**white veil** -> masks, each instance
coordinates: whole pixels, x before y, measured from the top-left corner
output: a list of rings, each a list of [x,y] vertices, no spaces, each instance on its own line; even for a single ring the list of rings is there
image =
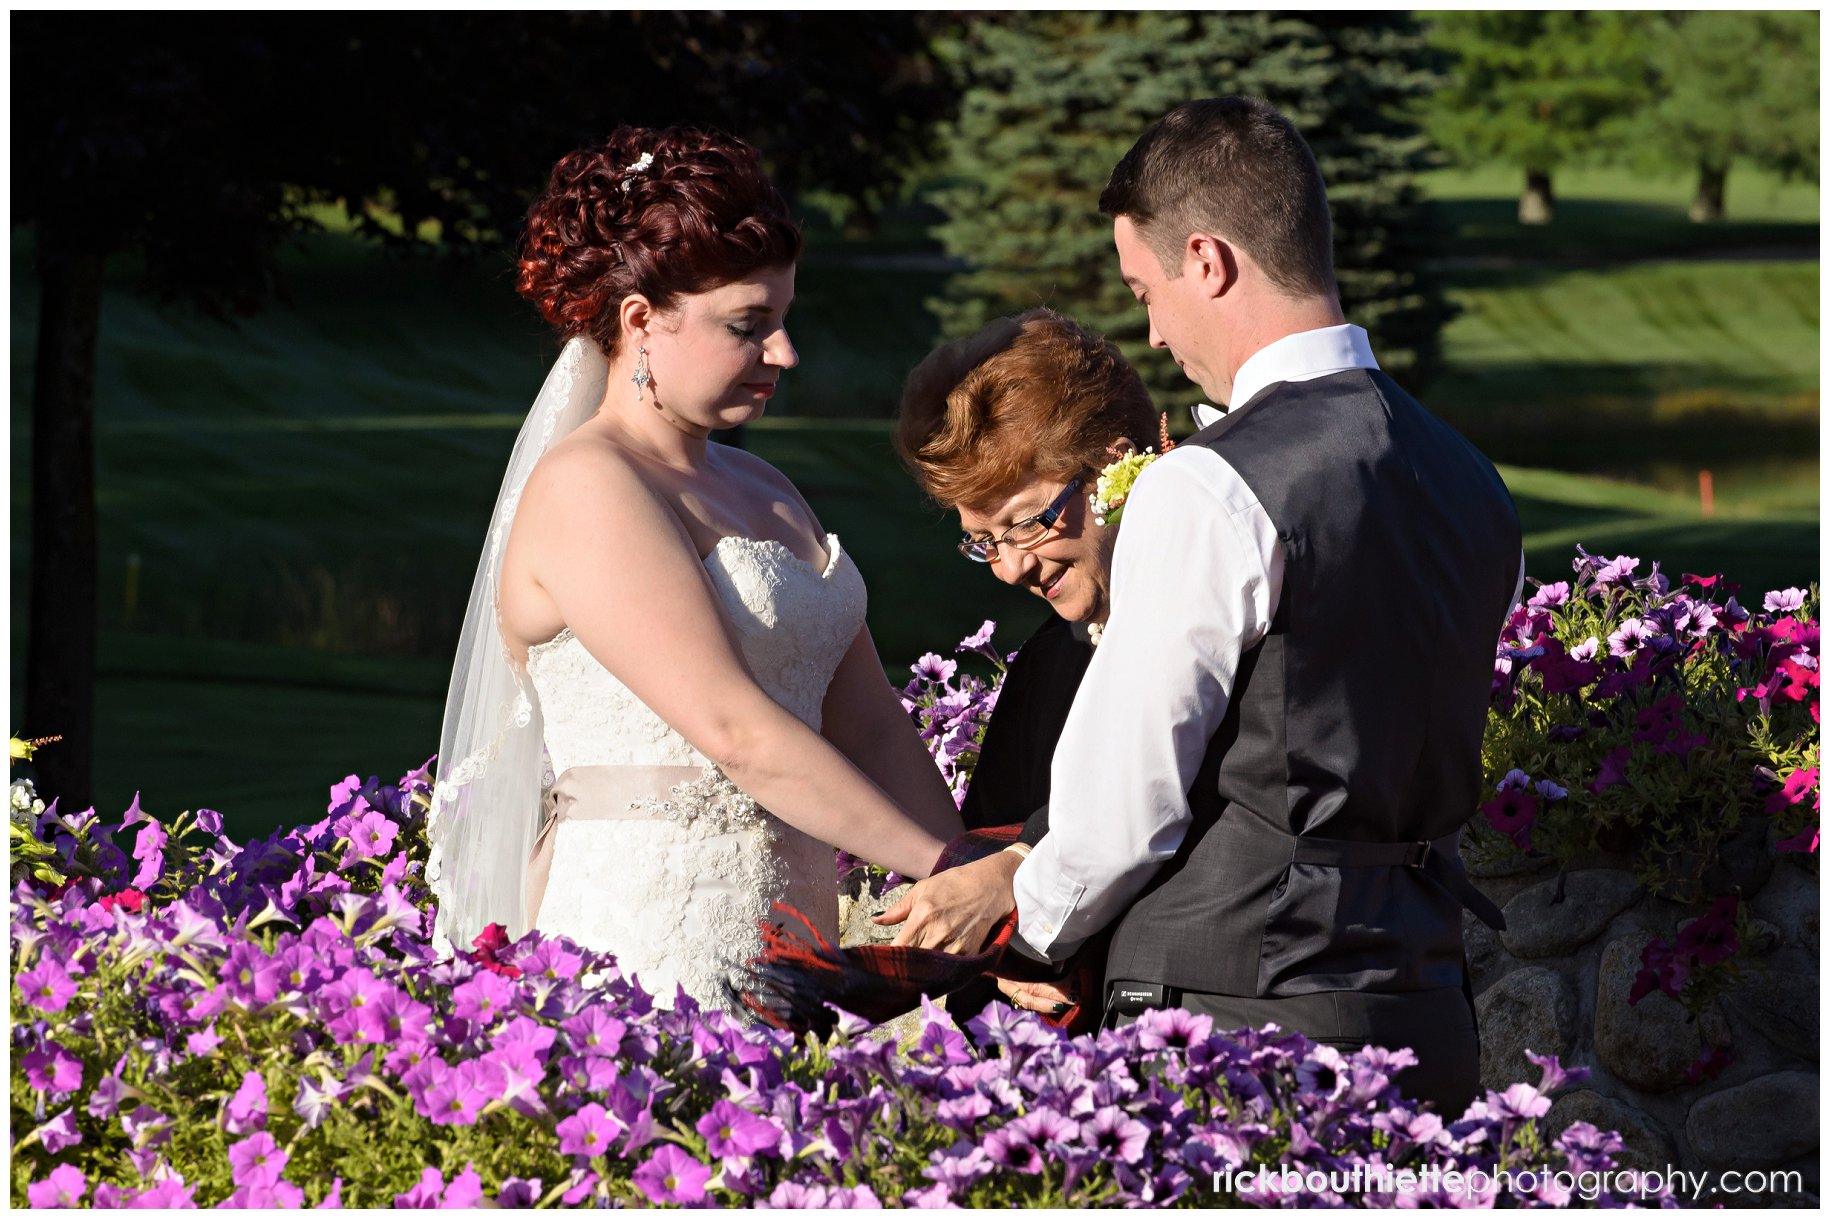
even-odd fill
[[[529,473],[554,442],[586,421],[601,403],[607,390],[608,362],[595,341],[581,336],[567,342],[540,391],[514,445],[482,551],[454,663],[440,739],[437,780],[428,819],[429,859],[426,876],[439,902],[434,944],[466,950],[488,923],[503,923],[511,941],[528,931],[523,892],[528,860],[542,824],[544,788],[550,785],[538,699],[523,670],[512,659],[497,627],[497,596],[503,553]]]

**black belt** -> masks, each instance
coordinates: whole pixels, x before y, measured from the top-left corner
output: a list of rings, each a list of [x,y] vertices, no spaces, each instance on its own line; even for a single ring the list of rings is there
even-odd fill
[[[1310,864],[1339,867],[1384,866],[1408,866],[1418,868],[1437,882],[1486,925],[1498,931],[1507,929],[1501,909],[1471,883],[1453,854],[1458,846],[1459,830],[1432,841],[1392,842],[1369,842],[1302,836],[1292,837],[1291,863]]]

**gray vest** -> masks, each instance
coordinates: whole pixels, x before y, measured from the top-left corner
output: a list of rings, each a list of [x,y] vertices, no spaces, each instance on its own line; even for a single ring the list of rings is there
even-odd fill
[[[1106,976],[1219,995],[1279,997],[1327,991],[1405,992],[1463,985],[1462,909],[1495,922],[1499,914],[1468,884],[1458,853],[1459,830],[1476,809],[1482,781],[1480,755],[1496,642],[1516,584],[1521,532],[1508,491],[1487,458],[1380,372],[1355,370],[1305,382],[1278,384],[1190,440],[1223,455],[1253,491],[1277,530],[1286,559],[1280,601],[1266,637],[1242,656],[1231,700],[1189,796],[1194,821],[1181,848],[1116,924]]]

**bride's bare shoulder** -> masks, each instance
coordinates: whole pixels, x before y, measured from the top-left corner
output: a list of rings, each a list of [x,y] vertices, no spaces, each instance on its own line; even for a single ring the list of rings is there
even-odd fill
[[[631,454],[608,437],[580,429],[560,440],[541,458],[529,476],[524,503],[529,506],[562,505],[578,502],[580,498],[596,500],[606,496],[622,499],[633,496],[640,501],[652,500],[653,494]]]

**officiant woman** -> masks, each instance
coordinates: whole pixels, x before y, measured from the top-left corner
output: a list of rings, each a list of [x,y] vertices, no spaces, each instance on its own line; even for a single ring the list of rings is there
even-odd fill
[[[942,347],[919,364],[906,381],[895,437],[896,451],[928,497],[960,515],[962,560],[983,564],[993,577],[1044,598],[1053,612],[1012,661],[961,811],[967,829],[1024,822],[1024,830],[1008,856],[1011,869],[1046,832],[1051,758],[1108,612],[1111,564],[1121,513],[1097,514],[1089,504],[1100,471],[1130,453],[1141,452],[1158,432],[1158,416],[1137,373],[1111,343],[1049,309],[993,321],[977,333]],[[1082,998],[1096,1007],[1102,994],[1101,978],[1070,969],[1060,985],[997,981],[998,990],[1018,1008],[1056,1014]],[[949,1010],[962,1021],[993,997],[987,984],[950,995]],[[1082,948],[1079,960],[1104,964],[1105,936]]]

